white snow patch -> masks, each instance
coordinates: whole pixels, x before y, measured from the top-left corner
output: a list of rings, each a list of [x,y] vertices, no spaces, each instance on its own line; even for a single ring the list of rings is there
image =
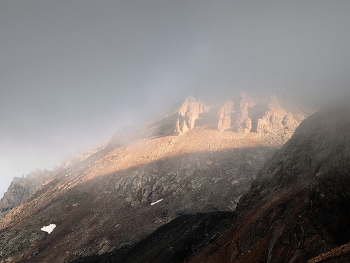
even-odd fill
[[[153,205],[163,200],[164,199],[161,199],[155,202],[151,203],[151,205]]]
[[[53,231],[56,226],[55,224],[50,224],[49,226],[45,226],[41,228],[41,230],[47,232],[49,234]]]

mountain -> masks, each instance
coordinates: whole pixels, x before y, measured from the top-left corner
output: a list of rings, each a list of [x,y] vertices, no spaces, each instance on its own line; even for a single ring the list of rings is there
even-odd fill
[[[12,208],[16,207],[22,203],[26,202],[36,189],[51,177],[54,176],[54,172],[51,172],[45,169],[43,173],[40,169],[36,169],[25,177],[15,177],[12,182],[8,190],[4,195],[0,203],[0,220],[6,216]]]
[[[74,262],[230,262],[234,263],[243,262],[312,262],[349,262],[350,258],[350,140],[350,104],[348,100],[326,107],[310,116],[299,125],[291,139],[282,147],[274,153],[257,175],[248,192],[240,198],[237,208],[234,212],[198,214],[179,217],[158,229],[146,238],[126,249],[80,259]]]
[[[350,106],[348,102],[328,107],[312,115],[299,126],[290,140],[265,164],[263,169],[259,172],[248,193],[241,198],[237,208],[239,215],[235,228],[240,230],[221,237],[222,243],[210,257],[206,256],[207,260],[218,255],[233,257],[237,262],[248,259],[255,255],[260,255],[263,245],[267,257],[262,261],[273,262],[302,262],[328,250],[349,242],[349,215],[348,209],[350,202],[349,176],[350,116]],[[200,258],[204,258],[203,253],[191,262],[198,262]],[[225,245],[231,245],[231,249],[227,250]]]
[[[218,221],[227,222],[225,213],[235,210],[239,199],[247,192],[257,173],[269,157],[290,138],[298,124],[311,112],[307,109],[275,95],[256,98],[242,92],[229,100],[208,105],[192,96],[188,97],[180,108],[164,117],[139,127],[127,127],[115,133],[107,145],[85,153],[72,159],[57,169],[28,199],[24,199],[0,221],[0,262],[69,262],[76,259],[118,251],[125,251],[160,227],[175,219],[180,221],[198,212],[207,213]],[[57,225],[52,234],[47,234],[39,229],[51,224]],[[215,231],[215,224],[207,224],[208,231]]]

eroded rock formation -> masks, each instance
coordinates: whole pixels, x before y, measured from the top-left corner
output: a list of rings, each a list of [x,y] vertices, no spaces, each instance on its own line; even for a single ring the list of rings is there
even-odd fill
[[[208,108],[199,98],[198,100],[191,95],[190,96],[186,98],[179,111],[175,129],[174,135],[179,135],[191,129],[195,126],[195,121],[199,118],[199,114],[209,110],[209,106]]]
[[[276,95],[272,95],[267,99],[259,98],[261,99],[255,99],[251,97],[245,92],[241,92],[234,98],[234,102],[230,101],[226,102],[220,109],[218,113],[219,117],[218,126],[217,124],[218,130],[231,130],[238,133],[250,133],[252,132],[260,134],[274,134],[281,137],[286,141],[292,134],[303,118],[282,108]]]
[[[235,130],[239,133],[248,133],[251,131],[252,125],[251,120],[248,115],[248,111],[251,107],[255,105],[255,103],[253,99],[245,92],[240,92],[236,97],[234,101],[235,101],[236,109],[235,109],[237,113],[235,123]]]
[[[230,118],[231,113],[234,113],[233,106],[234,108],[234,104],[230,99],[229,101],[225,103],[223,107],[221,107],[218,113],[219,117],[218,128],[218,130],[223,130],[230,129],[231,127],[231,116]]]
[[[276,96],[277,95],[272,95],[268,104],[267,110],[263,116],[257,120],[257,124],[256,131],[259,133],[275,133],[273,134],[281,133],[284,135],[291,136],[299,124],[299,122],[294,118],[292,114],[287,112],[282,109]]]

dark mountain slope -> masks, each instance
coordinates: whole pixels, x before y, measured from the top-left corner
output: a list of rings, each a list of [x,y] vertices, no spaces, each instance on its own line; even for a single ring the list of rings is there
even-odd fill
[[[249,259],[248,255],[256,252],[255,244],[266,237],[269,237],[267,262],[303,262],[319,254],[350,241],[350,117],[350,106],[348,102],[342,102],[324,109],[314,114],[301,123],[290,140],[265,164],[263,169],[259,172],[249,192],[240,199],[237,210],[239,218],[229,233],[219,240],[217,250],[209,254],[210,246],[197,255],[191,262],[210,262],[214,258],[231,258],[230,262],[239,262],[244,259]],[[230,243],[236,244],[233,250],[227,249]],[[234,230],[243,227],[241,231]]]
[[[182,262],[194,254],[204,246],[213,241],[218,230],[228,226],[232,221],[235,215],[233,212],[217,212],[213,213],[208,213],[204,214],[200,213],[193,215],[183,215],[160,227],[149,236],[133,246],[125,248],[99,256],[92,256],[75,260],[73,263],[112,262],[137,262],[141,263],[146,262],[170,262]]]

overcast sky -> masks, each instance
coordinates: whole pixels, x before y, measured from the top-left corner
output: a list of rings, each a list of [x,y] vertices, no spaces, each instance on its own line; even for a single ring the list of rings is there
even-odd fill
[[[36,168],[52,170],[64,157],[106,144],[117,128],[141,119],[147,120],[157,114],[166,115],[167,111],[177,106],[190,94],[204,98],[240,89],[250,92],[286,90],[312,102],[325,101],[350,89],[350,1],[238,1],[144,0],[94,1],[86,0],[64,1],[42,0],[20,1],[0,1],[0,196],[6,190],[14,176],[26,175]]]

